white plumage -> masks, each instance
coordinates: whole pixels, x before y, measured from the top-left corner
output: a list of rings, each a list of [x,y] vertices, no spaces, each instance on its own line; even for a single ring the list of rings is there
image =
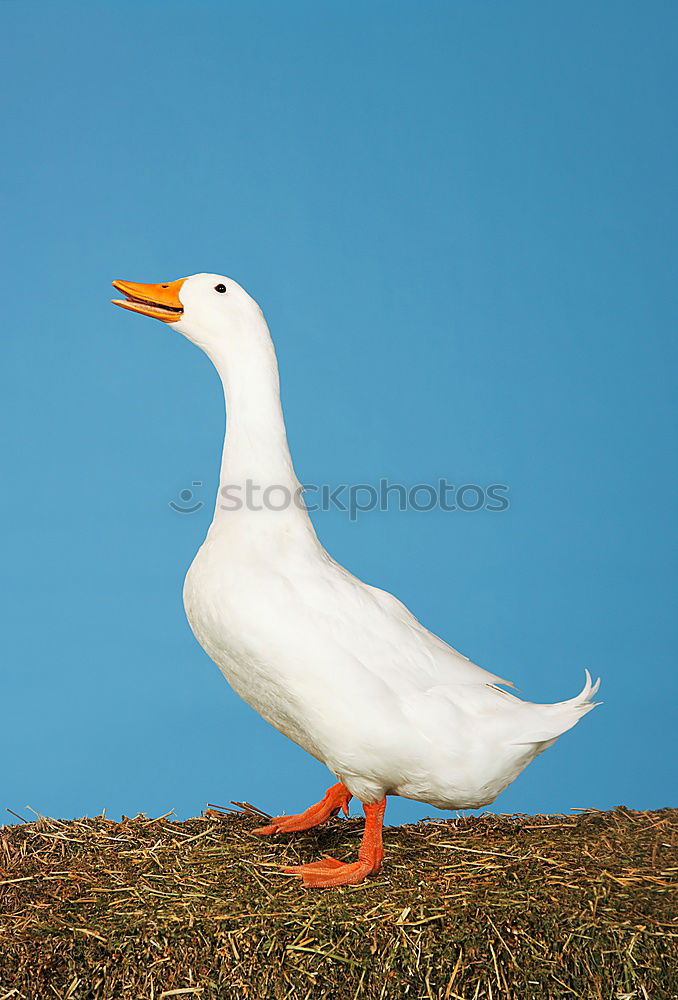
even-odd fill
[[[289,453],[280,402],[277,364],[266,322],[257,304],[231,278],[202,273],[164,287],[115,283],[127,295],[126,307],[164,319],[209,354],[224,383],[228,418],[220,481],[230,497],[244,497],[248,482],[263,490],[270,485],[296,499],[282,510],[238,508],[219,494],[213,522],[185,580],[185,610],[195,636],[238,694],[276,728],[324,763],[353,796],[370,805],[393,793],[448,809],[479,807],[491,802],[532,760],[591,709],[597,686],[586,671],[586,685],[576,698],[548,706],[525,702],[497,686],[508,682],[474,664],[429,631],[391,594],[363,583],[332,559],[319,543],[304,505]],[[158,289],[175,289],[174,307],[159,297]]]

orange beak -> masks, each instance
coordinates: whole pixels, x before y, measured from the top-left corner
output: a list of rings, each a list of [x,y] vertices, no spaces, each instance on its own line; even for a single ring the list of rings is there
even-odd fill
[[[125,300],[110,300],[116,305],[160,320],[167,323],[172,323],[179,320],[183,312],[183,306],[179,298],[179,292],[185,280],[180,279],[173,282],[164,284],[145,284],[127,281],[113,281],[112,286],[125,295]]]

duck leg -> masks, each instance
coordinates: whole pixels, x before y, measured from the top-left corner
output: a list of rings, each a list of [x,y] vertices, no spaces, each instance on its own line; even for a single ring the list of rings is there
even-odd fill
[[[302,813],[277,817],[272,820],[271,824],[255,829],[253,833],[260,836],[281,833],[301,831],[313,828],[339,813],[340,809],[348,816],[348,805],[352,796],[347,787],[340,782],[328,789],[321,801],[311,806]]]
[[[366,820],[362,844],[358,853],[358,862],[342,863],[329,856],[317,862],[285,868],[285,873],[299,876],[307,887],[326,887],[361,883],[369,875],[379,871],[383,858],[383,849],[382,832],[386,801],[385,797],[379,803],[363,804]]]

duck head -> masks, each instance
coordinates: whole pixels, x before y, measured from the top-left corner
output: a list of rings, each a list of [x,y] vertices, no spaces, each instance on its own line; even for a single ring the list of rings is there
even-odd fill
[[[117,279],[111,284],[126,297],[112,300],[115,305],[159,320],[170,325],[210,355],[227,350],[229,340],[235,348],[237,340],[252,333],[252,326],[263,323],[263,316],[259,307],[243,288],[230,278],[217,274],[201,273],[167,283],[147,284]]]

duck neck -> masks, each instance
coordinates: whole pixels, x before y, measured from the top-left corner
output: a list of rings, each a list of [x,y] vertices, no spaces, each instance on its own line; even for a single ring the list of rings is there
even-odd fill
[[[276,354],[265,322],[261,316],[261,325],[240,340],[239,347],[234,350],[232,342],[224,356],[210,352],[210,356],[221,378],[224,391],[227,419],[214,524],[236,511],[244,513],[266,511],[283,513],[289,511],[291,516],[309,518],[300,498],[300,485],[295,474],[290,453],[280,398],[279,376]]]

